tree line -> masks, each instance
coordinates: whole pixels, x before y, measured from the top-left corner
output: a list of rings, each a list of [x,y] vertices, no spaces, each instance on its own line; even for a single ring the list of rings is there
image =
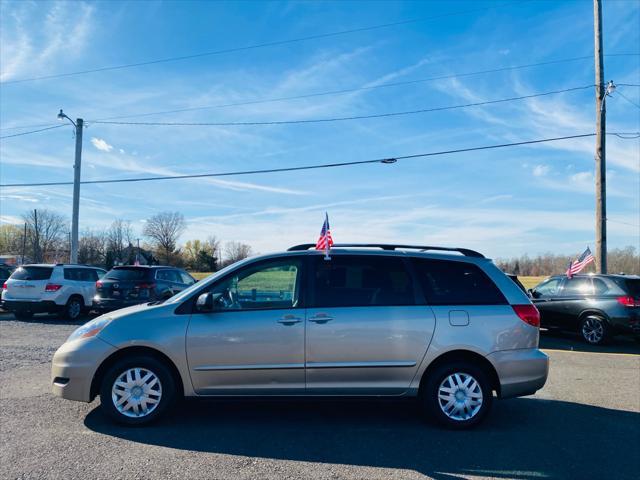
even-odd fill
[[[187,225],[182,213],[166,211],[152,216],[146,220],[140,232],[136,232],[130,220],[116,218],[109,227],[102,229],[87,229],[79,234],[78,263],[110,268],[116,265],[133,264],[137,261],[142,264],[158,264],[178,266],[195,271],[214,271],[251,255],[252,251],[249,245],[239,242],[228,242],[223,245],[214,235],[202,240],[190,240],[180,246],[179,241]],[[63,216],[46,208],[26,212],[22,215],[23,225],[4,224],[0,226],[0,254],[16,256],[32,263],[63,263],[69,261],[70,244],[69,221]]]
[[[565,273],[571,261],[575,260],[577,256],[561,255],[550,253],[530,257],[526,254],[516,258],[508,259],[496,259],[495,264],[505,272],[525,276],[545,276]],[[632,245],[624,248],[617,248],[609,250],[607,254],[608,273],[640,274],[640,254]],[[595,272],[595,267],[593,262],[585,268],[582,273]]]
[[[152,216],[145,221],[142,230],[137,234],[131,222],[125,219],[115,219],[109,227],[104,229],[90,229],[80,232],[78,258],[79,263],[110,268],[115,265],[134,264],[137,260],[143,264],[164,264],[182,267],[195,271],[213,271],[252,255],[252,250],[249,245],[239,242],[228,242],[223,245],[215,236],[192,240],[180,245],[179,240],[187,226],[184,216],[178,212],[165,211]],[[0,226],[0,254],[7,255],[24,256],[26,261],[34,263],[56,263],[68,262],[70,245],[69,224],[65,217],[53,211],[43,209],[25,212],[22,216],[24,222],[23,226],[6,224]],[[543,276],[564,273],[575,256],[547,253],[531,257],[526,254],[516,258],[496,260],[496,265],[506,272],[526,276]],[[615,273],[640,274],[640,254],[633,246],[609,250],[608,255],[609,272]],[[585,271],[595,271],[592,263]]]

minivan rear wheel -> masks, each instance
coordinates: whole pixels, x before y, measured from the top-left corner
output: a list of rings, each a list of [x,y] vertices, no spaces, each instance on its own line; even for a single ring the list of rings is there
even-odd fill
[[[484,370],[468,362],[457,362],[453,364],[447,364],[437,367],[435,371],[430,372],[421,394],[421,402],[426,412],[433,420],[446,427],[456,429],[463,429],[473,427],[482,421],[490,409],[492,402],[493,394],[490,382]]]
[[[116,362],[106,373],[103,379],[100,390],[101,407],[104,413],[118,423],[133,426],[141,426],[152,422],[164,413],[172,404],[175,398],[175,383],[171,373],[165,364],[153,357],[141,355],[129,357]]]

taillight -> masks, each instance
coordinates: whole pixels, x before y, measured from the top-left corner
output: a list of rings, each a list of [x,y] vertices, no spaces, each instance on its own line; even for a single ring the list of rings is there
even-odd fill
[[[514,311],[518,316],[521,320],[530,325],[536,327],[540,327],[540,314],[538,310],[534,305],[530,304],[525,304],[523,305],[513,305],[512,307]]]
[[[3,291],[4,290],[7,290],[8,289],[7,282],[4,282],[2,286]]]
[[[617,298],[618,303],[619,303],[626,307],[640,307],[640,299],[635,299],[634,297],[630,296],[623,296]]]
[[[103,283],[101,281],[97,281],[96,284],[96,288],[101,288],[103,287]]]
[[[45,291],[49,292],[53,292],[58,291],[61,287],[62,289],[62,285],[58,284],[47,284],[45,287]]]
[[[152,289],[156,287],[156,284],[154,283],[142,283],[137,285],[137,288],[142,289]]]

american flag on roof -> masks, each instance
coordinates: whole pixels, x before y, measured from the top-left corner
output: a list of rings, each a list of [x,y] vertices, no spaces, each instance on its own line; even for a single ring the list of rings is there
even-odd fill
[[[328,214],[325,213],[325,220],[322,227],[319,238],[316,244],[316,250],[323,250],[328,251],[333,244],[333,240],[331,234],[328,217]]]
[[[594,257],[589,247],[586,248],[586,249],[577,259],[570,263],[566,272],[567,277],[570,278],[581,271],[590,263],[594,261]]]

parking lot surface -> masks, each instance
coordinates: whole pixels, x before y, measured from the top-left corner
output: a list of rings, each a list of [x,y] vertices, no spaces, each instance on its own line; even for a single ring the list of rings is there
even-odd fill
[[[588,347],[571,335],[543,335],[541,343],[551,358],[550,378],[544,389],[534,396],[497,402],[485,423],[475,430],[460,432],[444,430],[420,420],[413,401],[192,401],[181,403],[172,416],[150,427],[139,429],[111,425],[100,413],[98,399],[91,404],[69,402],[50,395],[49,363],[54,352],[78,324],[40,315],[27,322],[15,321],[11,315],[0,313],[0,478],[116,479],[120,478],[235,479],[401,479],[514,478],[529,479],[582,478],[637,478],[640,459],[640,344],[624,340],[602,347]]]

